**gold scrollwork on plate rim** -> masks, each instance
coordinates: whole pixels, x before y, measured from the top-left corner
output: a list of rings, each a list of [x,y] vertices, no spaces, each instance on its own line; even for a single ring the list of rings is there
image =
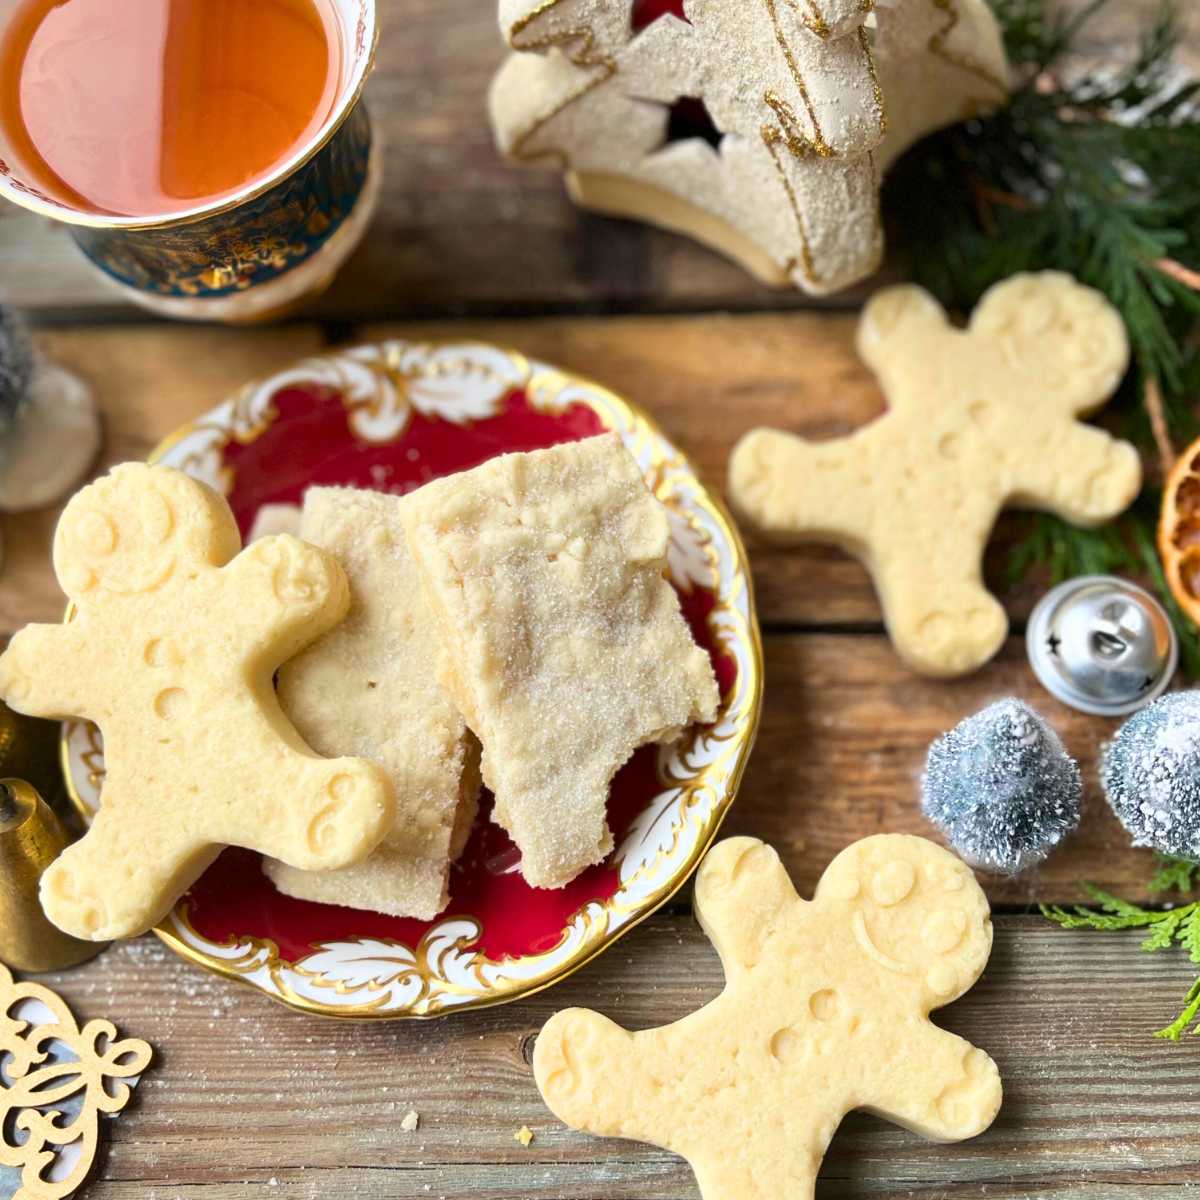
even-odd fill
[[[461,425],[496,414],[506,395],[519,388],[537,410],[554,413],[581,403],[621,437],[670,515],[673,534],[667,574],[684,591],[707,586],[716,600],[707,620],[715,646],[736,662],[736,677],[712,726],[693,728],[680,742],[659,751],[659,791],[635,820],[615,854],[618,889],[607,901],[590,900],[571,916],[555,946],[541,953],[495,959],[471,948],[482,926],[472,915],[443,916],[413,947],[381,937],[317,943],[297,962],[287,961],[271,939],[245,936],[216,944],[193,927],[186,897],[154,931],[175,953],[220,975],[247,984],[302,1012],[353,1019],[426,1018],[510,1001],[544,989],[573,973],[660,907],[685,884],[714,838],[736,793],[757,732],[763,689],[762,653],[749,566],[739,534],[724,504],[706,490],[688,460],[642,410],[597,383],[483,342],[386,342],[319,356],[243,389],[229,401],[165,438],[149,459],[188,470],[227,493],[234,481],[221,456],[225,445],[255,441],[278,419],[272,398],[284,388],[314,382],[341,397],[352,433],[376,444],[402,436],[413,411]],[[93,814],[98,797],[100,745],[95,728],[74,720],[63,725],[62,762],[70,795],[85,818]]]

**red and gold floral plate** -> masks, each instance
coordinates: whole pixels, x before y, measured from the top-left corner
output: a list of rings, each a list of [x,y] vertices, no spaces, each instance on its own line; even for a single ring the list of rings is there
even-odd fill
[[[696,636],[711,655],[723,695],[713,725],[694,728],[673,748],[644,747],[620,771],[613,784],[608,813],[618,846],[610,858],[559,891],[530,889],[516,870],[519,856],[484,804],[463,858],[453,869],[450,904],[441,918],[422,922],[296,900],[277,894],[249,852],[227,849],[156,930],[164,942],[183,956],[304,1011],[343,1017],[426,1017],[510,1000],[550,985],[585,963],[669,898],[689,878],[734,798],[755,734],[761,702],[762,666],[749,569],[736,531],[722,505],[707,493],[684,456],[634,406],[596,385],[502,349],[480,344],[418,344],[395,341],[314,359],[247,389],[165,441],[153,459],[184,470],[225,493],[245,535],[261,504],[298,501],[309,484],[339,484],[402,492],[505,452],[533,449],[614,429],[620,434],[671,517],[669,575]],[[103,778],[103,751],[94,726],[74,721],[64,726],[64,764],[71,792],[85,814],[96,811]]]

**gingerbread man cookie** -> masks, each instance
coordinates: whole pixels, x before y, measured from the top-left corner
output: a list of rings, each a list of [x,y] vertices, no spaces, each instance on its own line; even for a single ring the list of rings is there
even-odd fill
[[[995,520],[1004,505],[1045,509],[1079,525],[1095,525],[1117,516],[1133,501],[1141,485],[1141,464],[1135,448],[1077,419],[1100,408],[1117,388],[1128,364],[1128,340],[1119,314],[1102,296],[1060,273],[1017,275],[986,293],[966,330],[955,329],[932,297],[915,287],[892,288],[876,295],[862,313],[858,351],[880,379],[890,411],[849,437],[817,443],[780,431],[758,429],[740,440],[730,461],[730,492],[742,515],[766,534],[785,540],[835,542],[861,559],[874,577],[890,635],[899,654],[917,671],[947,677],[975,670],[995,654],[1008,632],[1007,616],[983,585],[981,560]]]
[[[342,618],[350,602],[345,577],[333,557],[288,535],[268,537],[241,553],[237,527],[225,500],[200,483],[170,468],[128,464],[82,490],[67,506],[55,532],[54,562],[59,581],[75,605],[74,618],[61,626],[31,626],[15,636],[0,661],[0,696],[21,713],[52,718],[81,717],[98,723],[104,736],[106,769],[101,808],[85,837],[65,851],[42,876],[41,899],[49,919],[72,935],[98,940],[139,934],[154,925],[227,844],[247,846],[306,870],[333,869],[364,858],[388,829],[392,804],[388,781],[379,767],[357,758],[318,758],[289,723],[275,700],[271,676],[279,665]]]
[[[1007,66],[997,23],[984,0],[903,0],[876,8],[874,0],[607,0],[500,0],[500,26],[514,52],[496,76],[489,99],[499,148],[514,160],[566,166],[571,196],[587,208],[654,223],[691,236],[732,257],[765,282],[825,294],[870,274],[880,259],[879,157],[889,161],[922,135],[1003,101]],[[701,112],[712,127],[681,137],[675,115]]]
[[[590,1010],[568,1010],[553,1017],[538,1037],[534,1057],[535,1078],[549,1107],[567,1124],[590,1132],[651,1142],[688,1158],[706,1200],[802,1200],[811,1196],[823,1155],[844,1115],[865,1108],[934,1140],[949,1142],[976,1136],[991,1124],[1001,1105],[1001,1084],[996,1066],[982,1050],[932,1024],[927,1014],[963,994],[979,977],[991,952],[992,932],[987,901],[965,864],[931,842],[907,835],[878,835],[851,845],[827,868],[812,902],[800,900],[774,850],[751,837],[725,840],[708,854],[696,883],[696,915],[720,954],[727,981],[723,993],[705,1007],[670,1026],[631,1033]]]

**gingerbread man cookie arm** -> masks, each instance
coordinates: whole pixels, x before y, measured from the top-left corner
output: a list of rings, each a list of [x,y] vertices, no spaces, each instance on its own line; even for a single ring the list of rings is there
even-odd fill
[[[248,649],[274,659],[272,666],[291,657],[345,617],[350,605],[349,587],[343,569],[331,555],[286,533],[262,538],[237,556],[223,571],[225,578],[218,602],[237,610],[238,615],[253,614],[254,619],[242,622],[255,642]]]
[[[889,412],[898,412],[939,400],[938,396],[931,396],[920,373],[914,373],[911,354],[905,352],[933,337],[939,339],[962,335],[953,330],[941,305],[923,289],[912,285],[903,285],[885,289],[874,294],[863,310],[857,331],[857,349],[860,357],[876,376],[887,399]]]
[[[991,1126],[1000,1109],[1003,1097],[999,1071],[993,1060],[983,1051],[963,1039],[924,1021],[918,1028],[906,1028],[904,1051],[925,1068],[918,1077],[911,1071],[893,1071],[894,1057],[880,1053],[871,1062],[870,1097],[864,1107],[888,1120],[905,1127],[932,1141],[947,1143],[973,1138]]]
[[[661,1057],[655,1039],[637,1037],[596,1012],[575,1008],[556,1013],[538,1034],[533,1060],[535,1079],[546,1103],[557,1117],[572,1127],[602,1136],[618,1136],[657,1141],[630,1099],[653,1087],[655,1091],[662,1081],[656,1077],[655,1064]]]
[[[861,503],[862,490],[871,486],[869,478],[859,478],[856,467],[857,447],[876,436],[876,426],[871,426],[838,443],[811,442],[790,433],[769,429],[755,429],[741,438],[731,456],[728,481],[731,500],[738,514],[764,535],[785,542],[805,541],[835,541],[852,553],[863,555],[867,548],[872,515],[868,506]]]
[[[728,978],[753,968],[759,960],[764,945],[786,913],[807,903],[799,897],[775,850],[758,839],[742,837],[723,840],[708,853],[698,873],[695,890],[695,909],[698,920],[717,950]]]
[[[75,716],[96,719],[102,706],[91,672],[85,668],[89,657],[88,643],[79,626],[67,623],[63,625],[31,625],[13,636],[0,659],[0,697],[14,709],[29,716],[60,720]]]
[[[1132,445],[1114,438],[1101,429],[1076,423],[1056,431],[1052,453],[1035,458],[1027,457],[1014,464],[1014,490],[1011,500],[1014,505],[1048,510],[1071,522],[1083,526],[1094,526],[1112,519],[1124,511],[1135,499],[1142,486],[1142,465],[1140,456]],[[1071,464],[1069,473],[1062,469],[1065,464]]]

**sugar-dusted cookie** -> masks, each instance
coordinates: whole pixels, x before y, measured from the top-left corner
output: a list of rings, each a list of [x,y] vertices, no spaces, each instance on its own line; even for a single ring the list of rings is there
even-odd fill
[[[82,717],[98,724],[104,736],[106,772],[101,808],[87,834],[59,857],[42,877],[41,898],[49,919],[71,934],[96,940],[140,934],[156,922],[227,844],[257,849],[305,869],[332,869],[365,857],[390,827],[391,787],[381,768],[356,758],[323,759],[307,747],[279,709],[271,682],[274,669],[343,617],[349,602],[346,579],[333,557],[288,535],[266,538],[239,554],[239,534],[226,502],[206,486],[173,469],[128,463],[81,491],[68,503],[56,530],[53,559],[59,581],[77,608],[64,626],[31,626],[15,636],[0,661],[0,696],[20,712],[49,718]]]
[[[736,838],[719,843],[703,862],[696,885],[696,915],[719,952],[726,976],[725,991],[704,1008],[671,1025],[631,1034],[597,1013],[579,1009],[560,1011],[540,1032],[533,1055],[536,1080],[549,1108],[568,1125],[593,1133],[651,1142],[688,1158],[706,1200],[799,1200],[810,1197],[826,1148],[843,1117],[853,1109],[867,1109],[936,1141],[951,1142],[975,1136],[990,1125],[1002,1104],[998,1068],[982,1050],[932,1024],[927,1014],[963,994],[979,977],[991,952],[992,932],[987,901],[968,869],[952,855],[922,838],[881,834],[851,845],[828,866],[812,902],[800,900],[774,850],[756,839]]]
[[[375,492],[323,487],[309,489],[305,495],[299,536],[334,555],[347,575],[352,603],[346,619],[281,668],[278,685],[280,703],[306,741],[321,753],[355,753],[382,765],[393,783],[396,813],[391,831],[372,855],[360,863],[329,872],[306,872],[268,859],[263,867],[280,891],[296,897],[430,920],[446,907],[449,864],[461,851],[475,813],[479,784],[479,746],[437,678],[438,639],[399,520],[400,498]]]
[[[718,696],[709,657],[693,640],[665,574],[668,519],[617,436],[610,434],[545,450],[497,457],[474,470],[431,483],[405,499],[402,512],[408,539],[442,638],[444,680],[483,747],[483,777],[496,795],[494,815],[521,849],[523,877],[537,887],[560,887],[607,854],[613,845],[605,814],[610,781],[618,768],[641,743],[672,741],[687,725],[714,718]]]
[[[514,160],[567,168],[570,194],[587,208],[646,221],[687,234],[719,250],[768,283],[825,293],[863,278],[877,266],[882,246],[878,198],[880,157],[889,161],[925,133],[999,104],[1006,95],[1007,66],[998,25],[985,0],[932,0],[879,6],[866,0],[499,0],[501,30],[514,51],[492,82],[490,114],[500,149]]]
[[[1132,446],[1078,420],[1101,407],[1116,389],[1128,364],[1128,341],[1119,313],[1100,295],[1058,272],[1018,275],[986,293],[965,330],[955,329],[930,295],[910,285],[882,291],[867,305],[859,328],[858,351],[879,377],[890,411],[846,438],[816,443],[780,431],[756,429],[737,444],[730,463],[729,489],[740,514],[766,534],[787,541],[832,541],[861,558],[874,577],[889,632],[899,654],[917,671],[947,677],[977,669],[997,651],[1008,631],[1006,613],[983,585],[981,559],[995,521],[1004,505],[1043,508],[1079,525],[1095,525],[1119,515],[1137,495],[1141,481],[1140,459]]]

